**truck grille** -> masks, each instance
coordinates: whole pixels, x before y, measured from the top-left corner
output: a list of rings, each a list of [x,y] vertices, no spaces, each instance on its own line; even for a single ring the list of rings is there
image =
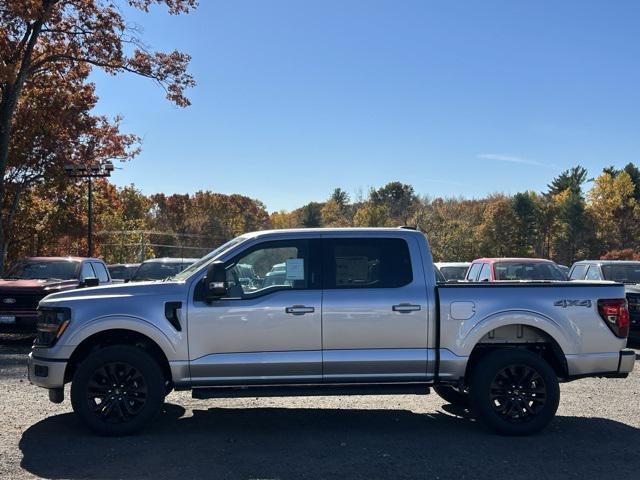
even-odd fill
[[[0,312],[31,311],[35,310],[37,308],[39,301],[46,295],[43,293],[22,293],[0,292]]]
[[[631,324],[633,326],[640,326],[640,294],[629,293],[626,295],[629,309]]]

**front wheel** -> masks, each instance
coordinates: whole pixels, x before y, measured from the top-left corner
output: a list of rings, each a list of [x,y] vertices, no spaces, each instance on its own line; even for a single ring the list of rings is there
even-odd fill
[[[484,356],[474,370],[470,380],[470,401],[472,409],[483,423],[498,433],[506,435],[527,435],[540,431],[552,420],[558,408],[560,393],[557,377],[554,371],[542,357],[527,350],[513,349],[495,350]]]
[[[128,435],[141,429],[158,413],[164,400],[165,385],[162,372],[156,361],[148,354],[139,348],[126,345],[117,345],[101,349],[90,355],[80,363],[72,379],[71,400],[74,411],[90,429],[99,434],[110,436]]]

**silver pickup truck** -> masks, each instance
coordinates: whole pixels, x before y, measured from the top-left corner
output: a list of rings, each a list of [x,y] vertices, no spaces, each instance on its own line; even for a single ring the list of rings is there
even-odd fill
[[[436,284],[430,249],[424,234],[409,229],[309,229],[254,232],[233,239],[175,276],[162,281],[91,288],[53,294],[40,301],[38,335],[29,358],[30,382],[48,389],[52,402],[63,402],[64,384],[71,382],[70,396],[74,411],[96,433],[108,435],[132,434],[155,417],[171,389],[191,389],[195,398],[371,394],[427,394],[431,387],[447,401],[467,406],[494,431],[510,435],[530,434],[543,428],[554,417],[560,397],[559,383],[587,376],[624,377],[633,369],[635,353],[625,348],[630,321],[622,285],[608,282],[468,283]]]

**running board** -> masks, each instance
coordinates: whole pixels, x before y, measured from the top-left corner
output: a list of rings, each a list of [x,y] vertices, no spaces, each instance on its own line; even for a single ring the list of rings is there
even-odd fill
[[[431,393],[429,387],[423,383],[401,384],[328,384],[306,385],[268,385],[246,386],[202,387],[195,387],[192,391],[192,397],[198,399],[223,398],[262,397],[322,396],[369,395],[423,395]]]

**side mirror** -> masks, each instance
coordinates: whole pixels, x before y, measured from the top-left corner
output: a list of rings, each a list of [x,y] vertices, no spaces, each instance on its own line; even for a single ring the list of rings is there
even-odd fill
[[[100,283],[98,278],[88,278],[81,282],[81,286],[86,287],[92,287],[99,286]]]
[[[223,262],[216,261],[211,263],[207,270],[204,280],[204,297],[207,302],[210,302],[221,298],[227,295],[228,291],[228,287],[226,279],[226,271]]]

